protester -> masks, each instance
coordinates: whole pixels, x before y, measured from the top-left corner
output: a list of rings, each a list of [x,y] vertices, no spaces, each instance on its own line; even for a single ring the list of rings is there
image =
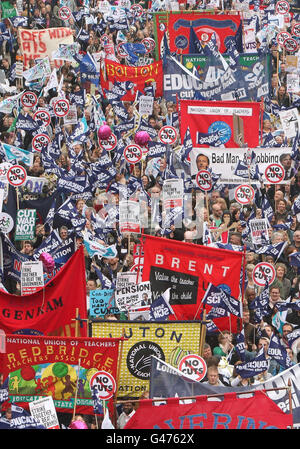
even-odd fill
[[[299,9],[290,1],[290,12],[281,20],[276,15],[275,2],[214,2],[211,23],[233,10],[236,21],[227,30],[211,24],[205,32],[197,26],[198,14],[211,13],[212,2],[179,2],[177,14],[181,24],[179,33],[169,3],[164,1],[140,2],[144,9],[140,16],[128,2],[76,2],[72,0],[54,2],[32,0],[17,4],[2,1],[0,29],[0,175],[2,212],[1,223],[1,290],[10,295],[25,296],[21,276],[26,273],[23,262],[53,262],[55,268],[43,265],[44,286],[50,284],[80,247],[84,248],[85,266],[84,299],[88,320],[120,321],[129,319],[128,309],[117,312],[118,288],[130,288],[130,274],[137,274],[134,283],[141,284],[145,261],[140,236],[155,236],[167,244],[173,242],[191,246],[190,274],[176,267],[181,251],[173,254],[174,272],[187,276],[179,287],[171,276],[163,286],[171,289],[171,300],[164,304],[167,320],[177,306],[196,307],[197,319],[202,320],[198,297],[190,303],[188,282],[194,282],[206,292],[208,282],[212,282],[211,266],[218,258],[217,251],[225,250],[244,255],[239,282],[239,293],[232,298],[226,274],[218,287],[229,295],[229,306],[235,299],[243,303],[239,311],[220,306],[207,325],[202,355],[208,366],[207,383],[222,386],[220,360],[235,366],[243,364],[236,340],[244,334],[245,362],[253,360],[263,346],[267,352],[272,335],[280,336],[280,344],[287,350],[291,349],[287,334],[300,328],[299,294],[300,286],[300,228],[299,113],[300,101],[299,70],[300,50],[292,51],[276,41],[281,31],[295,32],[293,26],[300,22]],[[215,256],[203,267],[205,280],[198,282],[199,273],[193,270],[193,252],[202,246],[215,249]],[[113,312],[105,305],[103,314],[93,315],[90,292],[112,289]],[[133,305],[149,309],[161,293],[156,287],[157,279],[150,273],[151,293],[143,293]],[[254,275],[258,263],[270,263],[276,273],[272,282],[260,285]],[[26,170],[26,183],[15,187],[8,182],[7,172],[10,165],[19,165]],[[134,401],[129,397],[117,421],[117,427],[122,430],[134,412]],[[241,116],[220,114],[227,99],[232,107],[258,106]],[[264,381],[280,372],[275,358],[266,355],[270,368],[254,378]],[[235,369],[230,386],[251,385],[253,378],[242,378]],[[253,187],[253,197],[239,196],[236,189],[241,185]],[[30,222],[21,215],[23,210],[35,210],[34,220]],[[62,8],[67,6],[71,14],[67,21],[62,19]],[[40,315],[52,307],[44,302],[38,306]],[[170,276],[162,263],[160,277]],[[207,173],[202,185],[198,173],[203,170]],[[189,11],[188,25],[180,11]],[[169,21],[162,20],[158,14],[167,12]],[[207,108],[215,108],[211,122]],[[36,333],[25,325],[21,332]],[[193,62],[193,56],[203,59],[203,63]],[[66,106],[67,111],[57,106],[59,100]],[[183,304],[177,298],[182,287]],[[218,326],[221,319],[226,320],[226,327]],[[27,318],[33,312],[26,309]]]

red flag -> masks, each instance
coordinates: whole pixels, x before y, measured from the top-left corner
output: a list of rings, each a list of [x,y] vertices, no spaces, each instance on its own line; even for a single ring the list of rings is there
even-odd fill
[[[202,308],[201,302],[209,283],[222,288],[232,296],[238,299],[240,294],[240,277],[243,254],[239,252],[214,248],[168,239],[146,235],[143,248],[144,252],[143,282],[150,279],[153,301],[171,286],[170,297],[170,303],[175,315],[171,315],[169,319],[188,320],[199,319]],[[220,330],[230,329],[237,333],[237,318],[231,315],[229,323],[229,318],[218,318],[213,321]],[[207,306],[207,311],[211,308]]]
[[[180,100],[181,118],[181,138],[182,140],[189,126],[192,141],[194,147],[207,147],[210,145],[202,145],[197,143],[197,133],[219,133],[221,143],[228,148],[237,148],[239,145],[235,142],[234,135],[234,115],[238,115],[243,120],[244,138],[244,142],[251,148],[259,147],[260,103],[248,102],[222,101]]]
[[[152,405],[152,400],[144,400],[140,402],[139,407],[136,412],[126,425],[125,429],[225,429],[285,429],[293,425],[293,419],[291,414],[285,414],[263,391],[255,391],[252,397],[238,397],[236,393],[228,393],[224,394],[224,400],[220,401],[208,401],[206,396],[201,396],[197,397],[195,402],[188,404],[179,404],[180,398],[173,398],[167,399],[167,404],[158,406]]]
[[[85,267],[83,247],[80,247],[49,283],[38,291],[32,294],[24,296],[18,296],[1,291],[0,292],[1,313],[0,314],[0,328],[4,330],[6,334],[12,334],[16,333],[21,334],[42,335],[58,335],[75,336],[76,319],[76,308],[81,319],[87,319],[86,290]],[[82,322],[78,327],[79,331],[79,336],[87,336],[87,324]]]

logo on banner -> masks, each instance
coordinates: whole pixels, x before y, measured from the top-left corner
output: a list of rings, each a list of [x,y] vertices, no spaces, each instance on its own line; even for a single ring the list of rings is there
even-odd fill
[[[218,133],[220,142],[223,144],[227,143],[230,140],[232,133],[230,126],[225,122],[221,121],[216,121],[210,125],[208,129],[208,133]]]
[[[266,262],[261,262],[254,267],[252,277],[255,284],[263,288],[266,284],[270,285],[275,279],[276,274],[275,269],[272,265]]]
[[[103,400],[107,400],[111,398],[114,394],[116,390],[116,382],[114,378],[110,373],[103,371],[98,371],[91,377],[90,382],[90,389],[99,399]]]
[[[172,144],[176,142],[177,138],[178,135],[176,130],[174,127],[166,125],[161,128],[158,134],[158,137],[161,142],[165,144]]]
[[[186,49],[188,46],[189,42],[186,36],[182,35],[178,35],[180,36],[176,36],[175,41],[175,46],[179,49]]]
[[[157,343],[150,341],[142,341],[133,345],[128,352],[127,357],[127,367],[129,371],[133,376],[143,380],[147,380],[150,379],[151,365],[152,355],[164,361],[165,357],[164,353],[162,349]]]
[[[265,177],[268,182],[273,183],[279,183],[284,179],[285,175],[285,171],[281,164],[270,164],[265,170]]]
[[[198,355],[194,354],[190,354],[185,356],[180,360],[178,367],[179,371],[180,371],[184,374],[188,375],[190,380],[200,382],[205,376],[207,371],[207,367],[206,363],[204,359]]]
[[[253,188],[249,185],[240,185],[235,189],[235,193],[234,193],[236,201],[240,204],[245,205],[250,203],[253,201],[255,193]]]
[[[10,184],[15,187],[19,187],[25,183],[27,177],[27,173],[24,167],[19,165],[15,165],[11,167],[10,167],[7,173],[7,179],[9,183]]]
[[[205,170],[201,170],[197,173],[196,178],[196,182],[199,188],[204,191],[208,191],[212,189],[212,184],[211,175],[209,171]]]
[[[37,95],[33,92],[27,91],[22,94],[21,99],[20,99],[23,106],[29,108],[30,108],[34,107],[37,103],[38,99],[37,100]]]
[[[124,149],[124,157],[128,163],[132,164],[136,164],[137,163],[142,159],[143,153],[143,152],[140,146],[133,144],[129,145]]]

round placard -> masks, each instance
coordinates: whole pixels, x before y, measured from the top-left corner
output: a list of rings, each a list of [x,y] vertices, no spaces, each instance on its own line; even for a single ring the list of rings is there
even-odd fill
[[[242,185],[238,186],[235,190],[235,198],[238,203],[243,205],[251,203],[253,201],[255,193],[253,187],[249,185],[245,184],[247,185]]]
[[[161,142],[165,144],[172,144],[176,142],[178,135],[176,129],[173,127],[168,125],[164,125],[160,130],[158,134],[158,137]]]
[[[212,189],[212,183],[211,174],[209,171],[205,170],[201,170],[197,173],[196,178],[196,182],[199,188],[204,191],[208,191]]]
[[[128,163],[133,164],[135,164],[139,162],[142,158],[143,154],[141,147],[135,144],[130,144],[132,145],[128,145],[124,150],[124,157]]]
[[[98,371],[91,377],[90,382],[90,388],[93,394],[98,398],[102,400],[107,400],[111,398],[114,394],[116,390],[116,382],[114,378],[110,373],[103,371]]]
[[[63,117],[67,115],[69,111],[69,101],[66,99],[62,99],[62,98],[60,99],[54,103],[53,110],[55,115],[59,117]]]
[[[265,170],[265,176],[266,180],[270,183],[279,183],[283,180],[284,180],[285,175],[285,171],[282,165],[275,163],[268,165]]]
[[[117,137],[113,133],[107,138],[109,139],[101,140],[99,142],[99,146],[103,149],[108,150],[106,151],[111,151],[116,147],[117,143]]]
[[[207,366],[205,360],[200,356],[196,354],[188,354],[180,360],[178,367],[179,371],[188,376],[191,381],[196,381],[200,382],[206,375],[207,370]]]
[[[257,286],[264,287],[268,282],[268,285],[271,285],[273,281],[274,281],[276,276],[276,272],[274,266],[271,264],[266,262],[262,262],[260,263],[259,263],[254,267],[252,275],[253,281]]]
[[[276,40],[279,45],[283,46],[285,40],[289,38],[293,38],[292,37],[290,33],[286,31],[281,31],[283,32],[279,32],[276,37]]]
[[[279,0],[276,4],[276,5],[275,9],[278,14],[283,14],[283,15],[288,13],[290,9],[290,5],[288,1],[284,0]]]
[[[283,47],[287,50],[286,51],[294,53],[295,52],[298,50],[298,42],[294,39],[291,37],[286,39],[285,39],[283,43]]]
[[[33,149],[39,152],[41,152],[43,148],[48,147],[46,146],[50,143],[50,139],[48,135],[42,133],[40,134],[35,135],[32,141],[32,145]]]
[[[15,187],[19,187],[25,183],[27,177],[27,173],[24,167],[19,165],[12,165],[14,166],[10,167],[7,173],[7,179],[9,183],[10,184]]]
[[[45,126],[47,126],[49,125],[51,121],[51,117],[49,112],[46,110],[37,110],[34,115],[33,118],[35,120],[39,120],[43,122]]]
[[[59,10],[58,12],[60,19],[64,21],[68,21],[70,18],[72,14],[71,10],[66,6],[62,6]]]
[[[27,108],[32,108],[36,105],[38,100],[37,96],[34,92],[28,91],[23,93],[20,99],[23,106]]]

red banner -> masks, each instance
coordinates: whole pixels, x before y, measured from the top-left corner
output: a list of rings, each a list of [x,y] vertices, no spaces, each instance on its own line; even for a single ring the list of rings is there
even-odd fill
[[[229,148],[234,148],[239,147],[234,138],[234,115],[238,116],[242,119],[243,123],[244,141],[250,148],[254,148],[260,145],[259,138],[260,116],[260,103],[248,102],[222,101],[180,100],[181,124],[181,140],[183,138],[188,127],[189,127],[192,140],[194,147],[209,147],[209,145],[202,145],[198,144],[197,133],[218,133],[222,144]]]
[[[202,308],[201,302],[209,283],[224,289],[235,298],[239,298],[240,292],[239,284],[243,254],[238,252],[214,248],[147,235],[144,242],[144,254],[143,281],[150,280],[153,300],[171,286],[170,303],[175,315],[171,315],[169,319],[186,320],[192,320],[199,319]],[[218,318],[213,321],[220,330],[232,329],[232,332],[237,332],[237,320],[235,316],[228,318]],[[206,306],[208,311],[210,306]]]
[[[110,90],[115,81],[123,82],[126,81],[130,81],[135,84],[134,90],[129,90],[127,94],[121,99],[124,101],[135,101],[136,91],[138,90],[143,93],[146,86],[154,82],[156,83],[155,97],[162,97],[163,93],[163,72],[162,61],[156,62],[149,65],[136,67],[123,65],[107,59],[105,61],[105,68],[100,73],[100,78],[102,89]]]
[[[80,413],[93,413],[93,402],[91,398],[90,381],[96,372],[103,372],[107,382],[102,384],[103,390],[100,394],[107,395],[109,402],[114,392],[111,380],[116,382],[117,376],[118,354],[120,338],[85,338],[33,336],[23,335],[6,335],[6,353],[3,357],[2,371],[5,379],[9,374],[9,394],[13,402],[20,403],[26,408],[26,404],[35,400],[42,396],[52,396],[57,409],[72,413],[76,396],[76,410]],[[112,416],[112,408],[109,416]]]
[[[293,424],[292,415],[286,414],[262,391],[256,391],[251,398],[242,396],[238,397],[236,393],[230,393],[224,394],[224,400],[220,401],[208,401],[206,396],[200,396],[196,398],[195,402],[183,405],[179,403],[180,398],[175,398],[167,399],[167,404],[158,406],[152,405],[151,399],[141,401],[136,412],[126,425],[124,429],[218,429],[286,429]]]
[[[170,51],[180,54],[189,54],[190,32],[192,26],[198,38],[205,43],[210,39],[213,33],[215,33],[218,47],[220,52],[223,53],[227,50],[225,45],[227,36],[235,36],[241,22],[240,15],[215,15],[210,13],[206,13],[194,11],[159,11],[154,13],[154,32],[156,43],[156,59],[159,59],[160,52],[164,35],[168,30],[169,36],[169,41]]]
[[[76,309],[78,309],[79,317],[87,320],[86,291],[85,267],[83,247],[80,247],[48,284],[35,293],[24,296],[19,296],[0,291],[0,301],[1,305],[0,320],[0,329],[4,330],[6,334],[56,335],[75,336],[76,319]],[[77,323],[79,332],[78,336],[87,336],[87,328],[86,323]]]

